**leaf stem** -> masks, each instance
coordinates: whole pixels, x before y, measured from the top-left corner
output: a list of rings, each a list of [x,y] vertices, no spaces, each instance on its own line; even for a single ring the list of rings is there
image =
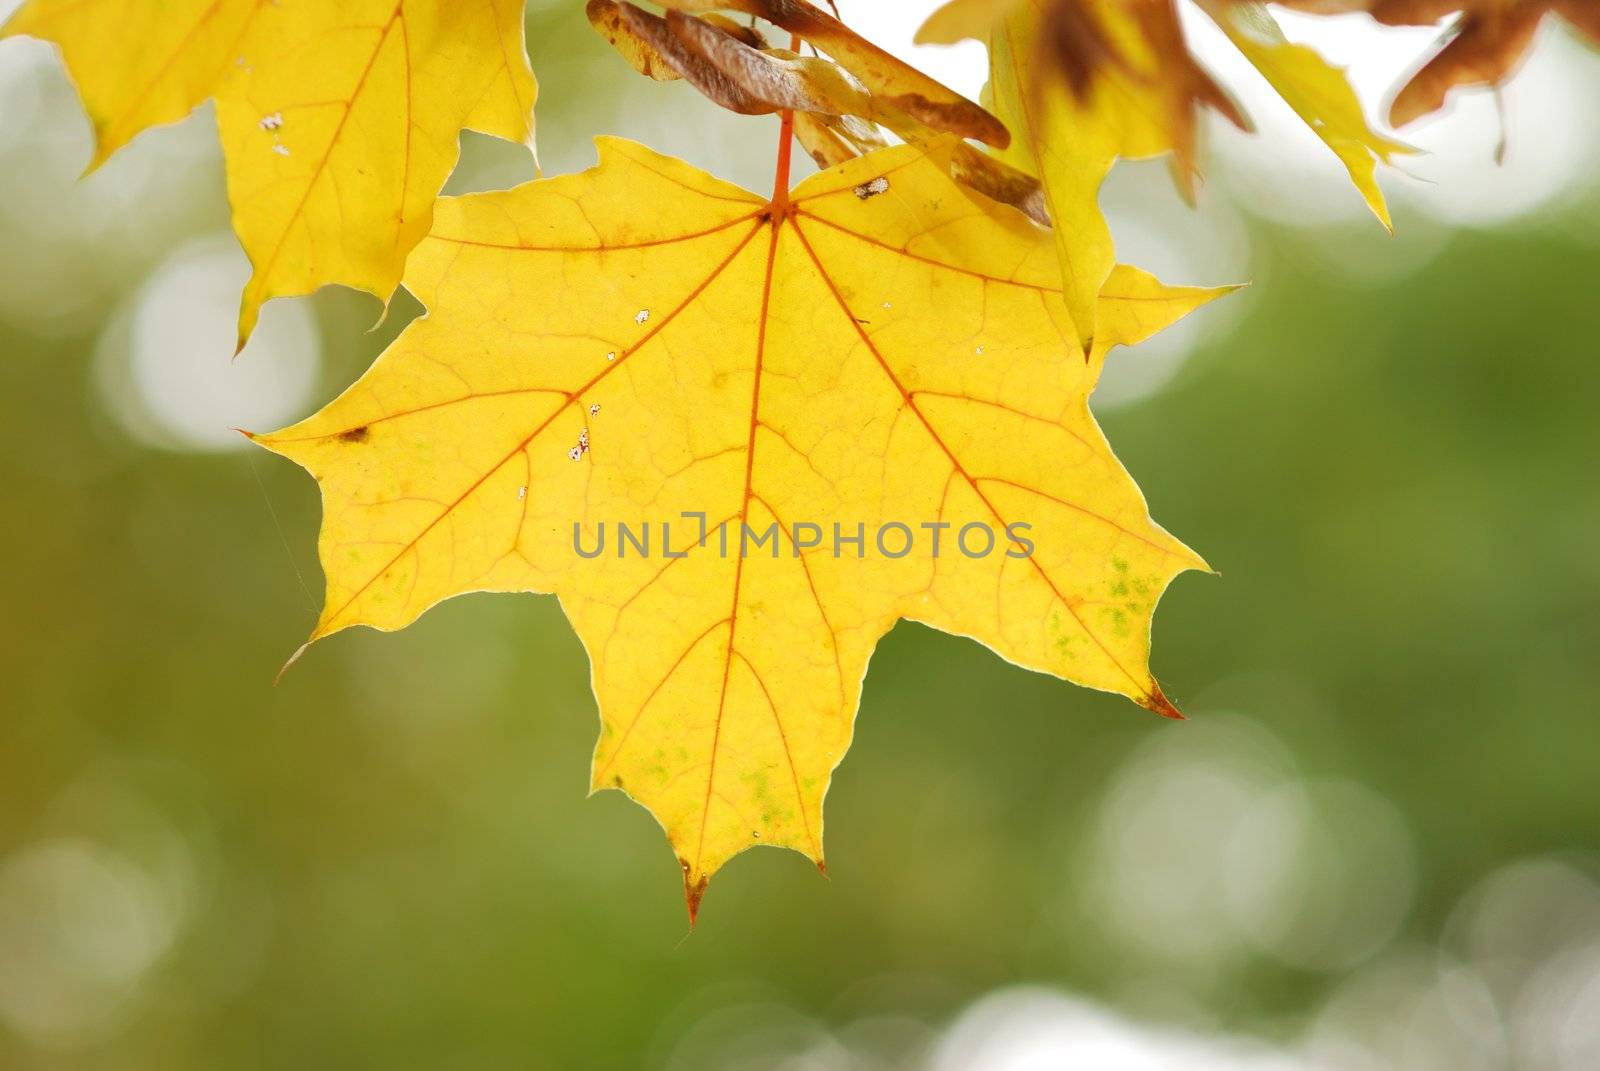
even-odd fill
[[[774,187],[771,204],[775,216],[784,214],[789,206],[790,171],[793,139],[793,110],[785,109],[780,112],[780,133],[775,172]],[[797,52],[800,46],[800,34],[793,33],[790,42],[790,51]]]

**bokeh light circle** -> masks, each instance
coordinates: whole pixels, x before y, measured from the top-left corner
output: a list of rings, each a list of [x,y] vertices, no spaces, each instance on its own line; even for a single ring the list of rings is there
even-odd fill
[[[287,422],[308,408],[320,366],[321,340],[309,309],[302,300],[269,302],[249,345],[233,358],[239,295],[249,275],[249,263],[229,238],[202,239],[178,249],[152,273],[125,311],[110,323],[100,339],[96,360],[101,402],[128,434],[147,445],[174,450],[212,451],[243,448],[247,443],[234,429],[269,430]]]

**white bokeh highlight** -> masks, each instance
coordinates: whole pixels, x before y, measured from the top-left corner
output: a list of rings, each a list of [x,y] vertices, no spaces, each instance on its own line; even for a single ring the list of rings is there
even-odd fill
[[[96,377],[103,403],[124,431],[146,445],[173,450],[217,451],[243,448],[248,444],[236,429],[271,430],[302,414],[311,403],[321,361],[321,340],[307,302],[298,300],[269,302],[246,350],[233,358],[239,295],[249,275],[249,264],[230,237],[219,236],[184,245],[160,265],[133,297],[129,306],[109,323],[97,346]]]

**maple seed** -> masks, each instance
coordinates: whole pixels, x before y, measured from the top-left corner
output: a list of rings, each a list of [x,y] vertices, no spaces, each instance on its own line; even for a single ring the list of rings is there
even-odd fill
[[[855,186],[853,191],[859,199],[865,200],[886,192],[889,188],[889,183],[887,177],[879,176],[866,183]]]
[[[281,112],[275,112],[262,118],[259,124],[261,129],[265,131],[275,131],[282,128],[284,124],[283,116]]]

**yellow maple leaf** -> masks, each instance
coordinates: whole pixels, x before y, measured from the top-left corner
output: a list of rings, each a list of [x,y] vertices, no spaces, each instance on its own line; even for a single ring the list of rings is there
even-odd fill
[[[1162,714],[1177,715],[1147,669],[1151,613],[1170,579],[1203,561],[1151,521],[1142,495],[1110,450],[1086,404],[1109,346],[1138,341],[1223,291],[1166,287],[1137,270],[1117,268],[1102,295],[1100,341],[1086,359],[1070,331],[1050,235],[1018,212],[962,188],[948,176],[951,143],[878,149],[765,199],[624,140],[601,139],[598,168],[501,192],[443,199],[404,281],[428,308],[345,394],[302,423],[254,440],[306,467],[321,484],[326,601],[312,641],[356,624],[398,630],[443,598],[470,591],[554,591],[588,652],[603,727],[592,765],[593,788],[621,788],[654,813],[679,857],[692,920],[709,877],[730,857],[757,843],[792,847],[822,865],[823,794],[849,743],[866,663],[878,639],[902,617],[977,639],[1017,664],[1125,695]]]
[[[990,52],[992,108],[1017,136],[1005,159],[1041,180],[1045,203],[1057,229],[1067,303],[1085,340],[1092,338],[1095,293],[1114,262],[1112,239],[1097,203],[1100,186],[1116,160],[1171,153],[1181,192],[1193,200],[1196,106],[1204,103],[1244,130],[1250,121],[1189,53],[1171,0],[952,0],[933,14],[919,31],[919,41],[944,44],[972,37],[987,40]],[[1359,192],[1386,228],[1392,224],[1375,176],[1376,164],[1411,148],[1373,130],[1344,74],[1309,48],[1288,42],[1264,5],[1240,0],[1201,0],[1201,5],[1282,98],[1343,162]]]
[[[1081,342],[1089,345],[1097,329],[1094,322],[1097,294],[1115,264],[1114,243],[1097,201],[1100,187],[1117,158],[1141,159],[1173,152],[1176,174],[1187,193],[1193,172],[1195,103],[1205,101],[1242,126],[1246,123],[1233,104],[1183,48],[1174,12],[1162,4],[1125,5],[1115,0],[1021,0],[1003,7],[989,34],[991,105],[1016,136],[1001,158],[1040,180],[1045,203],[1055,230],[1066,304]],[[969,8],[941,9],[930,33],[943,38],[971,30],[975,13]]]
[[[1201,0],[1201,6],[1303,121],[1337,154],[1367,205],[1388,230],[1393,224],[1375,174],[1378,161],[1389,162],[1393,155],[1414,151],[1408,146],[1374,131],[1367,121],[1360,101],[1341,69],[1330,64],[1310,47],[1289,42],[1265,5],[1234,0]]]
[[[987,40],[996,23],[1007,16],[1021,4],[1024,0],[948,0],[930,14],[914,35],[914,44],[954,44],[967,39]]]
[[[28,35],[57,43],[95,129],[93,168],[147,127],[181,119],[207,98],[215,97],[235,230],[255,269],[240,302],[239,346],[248,338],[264,301],[340,282],[388,298],[399,283],[407,253],[429,230],[434,202],[457,157],[457,137],[464,127],[531,145],[535,85],[523,43],[522,4],[514,0],[353,0],[339,3],[283,4],[260,0],[172,0],[160,4],[107,0],[29,0],[0,31],[0,36]]]
[[[1098,206],[1098,189],[1118,156],[1119,135],[1110,122],[1098,115],[1095,107],[1075,101],[1067,86],[1043,75],[1036,43],[1042,11],[1032,3],[1025,3],[996,26],[989,41],[990,64],[989,105],[1014,134],[1012,145],[1000,155],[1010,164],[1038,178],[1057,244],[1064,303],[1079,345],[1092,344],[1098,292],[1115,264],[1115,250],[1109,227]]]

